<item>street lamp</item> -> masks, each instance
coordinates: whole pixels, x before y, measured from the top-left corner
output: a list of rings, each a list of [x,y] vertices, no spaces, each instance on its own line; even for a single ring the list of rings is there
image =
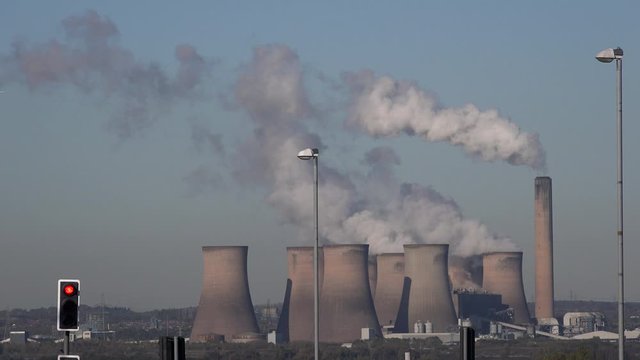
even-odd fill
[[[315,148],[306,148],[298,153],[298,158],[302,160],[314,160],[314,214],[315,220],[314,224],[315,228],[314,259],[314,336],[314,359],[319,360],[319,310],[319,297],[318,274],[318,159],[319,151]]]
[[[624,360],[624,293],[623,260],[623,156],[622,121],[622,65],[623,51],[620,47],[614,48],[610,48],[600,51],[596,56],[597,60],[604,63],[609,63],[615,60],[616,64],[617,84],[617,89],[616,93],[617,99],[617,107],[616,111],[617,117],[617,193],[618,213],[617,217],[618,227],[617,233],[618,241],[619,268],[618,273],[618,330],[619,360]]]

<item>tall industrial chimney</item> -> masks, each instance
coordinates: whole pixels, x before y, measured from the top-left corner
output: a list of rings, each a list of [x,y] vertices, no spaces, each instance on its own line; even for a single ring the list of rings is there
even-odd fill
[[[483,261],[483,288],[489,292],[502,295],[502,302],[510,306],[514,311],[514,323],[527,324],[531,321],[527,306],[522,277],[522,252],[493,252],[484,254]]]
[[[192,341],[204,341],[215,338],[220,335],[224,336],[226,341],[231,340],[234,335],[251,332],[258,333],[259,331],[249,290],[247,272],[247,246],[206,246],[202,248],[204,261],[203,282],[199,304],[193,326],[191,336]]]
[[[284,335],[288,341],[314,341],[314,306],[313,247],[287,247],[287,253],[288,265],[287,294],[284,301],[277,332]],[[319,248],[318,258],[318,263],[319,287],[321,288],[323,280],[323,255],[322,248]]]
[[[394,325],[399,308],[402,296],[404,273],[404,253],[385,253],[377,255],[377,269],[378,273],[376,290],[374,298],[374,302],[377,316],[381,326]]]
[[[550,177],[535,177],[535,246],[536,250],[535,277],[535,315],[537,319],[549,319],[554,317],[554,287],[553,264],[553,222],[552,199],[552,181]]]
[[[403,331],[407,332],[417,322],[432,322],[433,332],[447,332],[457,328],[457,320],[451,296],[451,289],[448,274],[448,251],[449,245],[443,244],[413,244],[404,246],[405,276],[403,287],[403,303],[406,299],[406,306],[402,304],[396,320],[396,332]]]
[[[324,273],[323,284],[320,299],[320,341],[337,343],[350,342],[360,339],[362,328],[369,328],[380,337],[380,330],[369,285],[368,268],[368,245],[356,244],[336,245],[323,246],[324,264]]]

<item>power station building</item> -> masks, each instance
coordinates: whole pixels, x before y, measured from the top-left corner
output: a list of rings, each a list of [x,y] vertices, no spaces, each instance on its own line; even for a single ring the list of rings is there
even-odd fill
[[[525,296],[522,273],[523,254],[519,251],[499,251],[465,257],[449,256],[449,244],[405,244],[403,253],[386,253],[370,256],[368,244],[346,244],[321,246],[318,253],[319,307],[319,337],[322,342],[344,343],[360,339],[362,328],[368,328],[371,336],[379,336],[383,333],[410,333],[418,325],[435,333],[457,331],[458,319],[478,319],[483,324],[492,321],[511,321],[517,324],[529,324],[531,320]],[[202,246],[204,265],[201,295],[191,334],[192,341],[257,339],[258,327],[250,293],[247,274],[247,246],[242,246]],[[313,247],[287,247],[288,274],[283,304],[277,327],[277,336],[286,341],[314,341],[314,256]],[[553,221],[551,177],[535,177],[535,318],[540,329],[556,334],[558,323],[554,316],[553,255]]]

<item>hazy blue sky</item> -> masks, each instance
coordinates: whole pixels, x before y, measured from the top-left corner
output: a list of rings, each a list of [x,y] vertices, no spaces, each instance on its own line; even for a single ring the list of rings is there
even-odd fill
[[[295,160],[295,153],[278,152],[272,142],[307,139],[322,146],[323,181],[360,194],[344,208],[384,202],[388,188],[367,182],[378,173],[363,160],[371,149],[383,146],[382,157],[395,164],[394,181],[426,185],[425,194],[461,213],[466,220],[488,230],[493,238],[509,237],[523,251],[527,299],[533,301],[533,179],[539,174],[553,177],[556,298],[566,300],[571,292],[581,299],[615,300],[617,265],[615,171],[615,65],[598,63],[593,57],[601,48],[621,46],[625,51],[624,65],[626,270],[627,300],[640,301],[640,285],[633,275],[639,272],[640,168],[638,164],[640,121],[639,3],[635,1],[332,1],[310,2],[288,1],[181,2],[153,1],[6,1],[0,7],[0,166],[0,282],[6,286],[0,294],[0,307],[54,306],[56,278],[81,278],[84,304],[99,304],[102,293],[107,303],[141,309],[197,305],[201,283],[201,245],[249,245],[249,279],[254,303],[282,301],[286,278],[286,246],[311,244],[312,229],[293,225],[311,218],[296,206],[313,203],[309,186],[311,164]],[[397,136],[371,136],[354,124],[353,96],[368,73],[375,79],[396,79],[399,91],[410,88],[426,99],[438,98],[436,109],[459,108],[471,103],[482,111],[497,110],[502,123],[513,122],[521,132],[538,137],[546,156],[546,170],[465,153],[462,147],[402,133],[415,131],[402,126]],[[323,204],[326,237],[340,237],[349,231],[347,225],[332,234],[341,214],[328,210],[339,195]],[[262,76],[273,69],[287,81],[264,84]],[[96,33],[84,26],[95,19]],[[272,98],[259,91],[275,88]],[[294,104],[286,112],[275,106]],[[290,199],[278,191],[292,189]]]

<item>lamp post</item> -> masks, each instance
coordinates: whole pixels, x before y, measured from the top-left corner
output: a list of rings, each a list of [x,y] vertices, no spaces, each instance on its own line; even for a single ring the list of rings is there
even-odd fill
[[[615,60],[616,64],[617,84],[616,96],[617,98],[617,106],[616,110],[617,120],[617,200],[618,210],[617,219],[618,227],[617,231],[619,263],[618,276],[618,342],[618,356],[619,360],[624,360],[624,302],[623,251],[623,154],[622,121],[622,65],[623,51],[620,47],[614,48],[610,48],[600,51],[596,56],[597,60],[604,63],[609,63]]]
[[[300,160],[309,160],[313,159],[314,163],[314,215],[315,219],[314,223],[315,231],[314,254],[314,314],[314,359],[319,360],[319,297],[318,274],[318,159],[319,151],[315,148],[308,148],[300,151],[297,156]]]

